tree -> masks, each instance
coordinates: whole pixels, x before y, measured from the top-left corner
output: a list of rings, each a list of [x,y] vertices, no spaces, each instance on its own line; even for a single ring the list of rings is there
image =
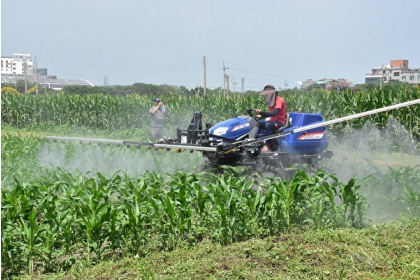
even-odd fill
[[[4,94],[20,94],[16,89],[11,87],[5,86],[2,85],[1,89],[1,93]]]
[[[350,88],[350,83],[346,81],[332,81],[326,85],[326,90],[332,90],[341,91]]]
[[[305,90],[310,92],[314,89],[325,89],[325,84],[321,84],[315,83],[313,84],[312,84],[305,89]]]
[[[18,80],[15,87],[16,87],[16,90],[21,93],[25,93],[25,81],[23,80]]]

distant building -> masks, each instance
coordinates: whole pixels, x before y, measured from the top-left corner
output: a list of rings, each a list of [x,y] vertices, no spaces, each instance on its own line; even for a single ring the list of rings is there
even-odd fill
[[[61,90],[63,87],[71,85],[94,86],[91,82],[81,79],[57,79],[56,76],[47,76],[39,75],[38,78],[34,75],[28,75],[26,78],[27,82],[34,83],[38,82],[39,86],[44,86],[51,89],[57,90]],[[26,77],[19,75],[3,76],[2,74],[1,81],[1,85],[6,84],[5,85],[9,84],[14,86],[20,80],[24,80]]]
[[[88,81],[80,79],[57,79],[57,76],[47,74],[47,68],[37,68],[34,62],[31,58],[31,54],[22,54],[16,53],[11,57],[1,57],[1,84],[16,84],[17,81],[26,79],[27,82],[36,83],[38,80],[38,84],[49,88],[59,90],[68,85],[74,85],[93,86],[93,84]]]
[[[420,68],[409,68],[409,60],[391,60],[389,65],[382,65],[381,67],[377,67],[372,69],[372,73],[365,76],[365,83],[388,83],[392,81],[406,82],[410,84],[420,84]]]
[[[13,54],[13,56],[11,57],[1,57],[1,75],[24,75],[26,70],[27,75],[28,73],[32,74],[33,72],[33,68],[34,64],[31,58],[31,54]]]
[[[324,87],[333,82],[344,83],[351,85],[352,83],[347,81],[347,80],[342,78],[334,79],[322,78],[324,79],[317,80],[307,79],[307,80],[302,82],[301,85],[301,89],[305,89],[312,85],[318,84],[316,85],[321,85]]]

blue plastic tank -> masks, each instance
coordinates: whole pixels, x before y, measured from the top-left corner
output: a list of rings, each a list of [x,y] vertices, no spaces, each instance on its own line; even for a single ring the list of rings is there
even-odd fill
[[[321,153],[327,149],[329,143],[326,128],[323,126],[316,128],[305,131],[287,135],[279,139],[280,145],[280,151],[289,153],[308,154]],[[292,120],[292,126],[284,130],[284,132],[290,131],[304,126],[316,123],[323,122],[323,118],[321,114],[304,113],[296,112],[290,112],[290,117]]]

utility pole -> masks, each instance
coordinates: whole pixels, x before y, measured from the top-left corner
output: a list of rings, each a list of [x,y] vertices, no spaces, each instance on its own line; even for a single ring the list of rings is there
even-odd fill
[[[234,88],[234,94],[236,94],[235,85],[236,87],[236,82],[233,82]]]
[[[203,83],[204,89],[204,96],[206,96],[206,57],[204,54],[203,59],[203,65],[204,81],[204,85]]]
[[[287,80],[285,80],[285,85],[284,83],[285,86],[286,91],[288,89],[288,85]]]
[[[223,69],[222,67],[224,74],[223,80],[224,82],[224,94],[225,98],[227,97],[228,85],[229,76],[226,74],[226,70],[229,69],[229,68],[224,65],[224,60],[223,63]]]
[[[104,86],[107,86],[108,84],[108,80],[107,76],[104,76]]]
[[[241,82],[242,86],[241,84],[242,92],[243,94],[244,92],[244,78],[241,78]]]
[[[229,78],[230,78],[228,74],[226,74],[226,96],[224,97],[228,97],[229,91]]]
[[[38,95],[38,71],[37,66],[36,55],[35,57],[35,66],[36,80],[36,95]]]

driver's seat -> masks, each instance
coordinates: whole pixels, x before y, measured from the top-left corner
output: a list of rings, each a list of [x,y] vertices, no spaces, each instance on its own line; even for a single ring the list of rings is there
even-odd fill
[[[283,130],[291,126],[290,114],[288,113],[286,113],[286,122],[284,126],[277,128],[274,132],[274,134],[282,132]]]

